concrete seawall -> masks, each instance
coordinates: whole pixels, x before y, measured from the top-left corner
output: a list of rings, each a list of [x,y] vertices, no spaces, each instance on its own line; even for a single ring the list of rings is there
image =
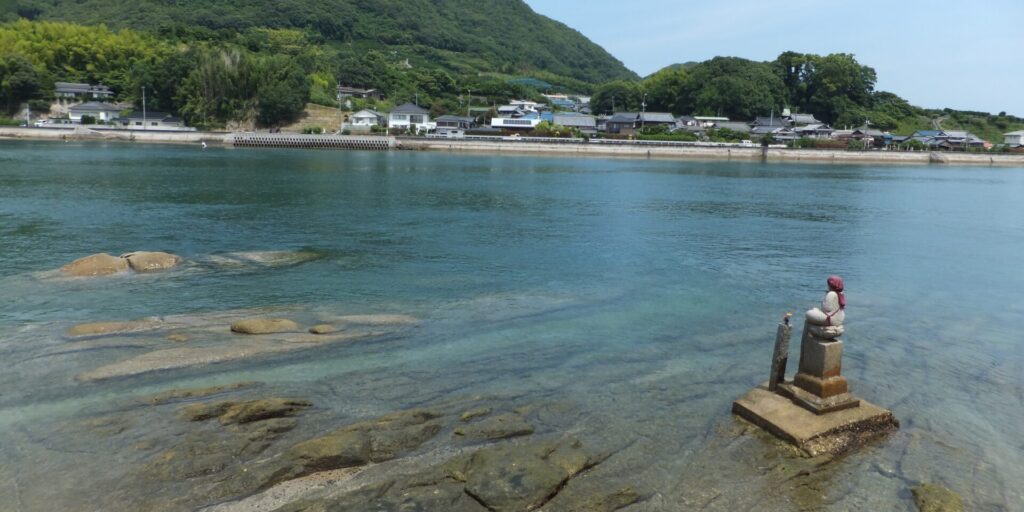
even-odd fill
[[[770,148],[765,151],[759,147],[658,146],[589,144],[483,141],[475,140],[407,139],[400,140],[401,148],[413,150],[500,154],[545,154],[639,158],[692,159],[752,161],[809,162],[919,164],[996,165],[1003,166],[1024,167],[1024,154],[991,154],[868,151],[822,150]]]
[[[986,154],[947,152],[904,152],[825,150],[746,147],[672,146],[615,144],[522,142],[505,141],[402,138],[395,142],[392,138],[388,146],[411,150],[498,154],[538,154],[601,157],[753,161],[763,160],[774,162],[831,162],[835,163],[940,164],[1024,167],[1024,154]],[[224,132],[189,132],[118,130],[93,130],[81,127],[73,128],[38,128],[0,127],[0,138],[65,140],[103,140],[187,144],[200,143],[232,145],[237,137],[266,137],[270,134],[235,134]],[[353,149],[364,149],[343,144],[326,144],[315,146]],[[261,143],[238,146],[262,147]],[[294,134],[280,135],[290,137],[304,137]]]
[[[223,143],[228,133],[222,132],[175,131],[127,130],[95,130],[84,127],[60,128],[40,128],[0,127],[0,138],[58,140],[105,140],[162,143]]]

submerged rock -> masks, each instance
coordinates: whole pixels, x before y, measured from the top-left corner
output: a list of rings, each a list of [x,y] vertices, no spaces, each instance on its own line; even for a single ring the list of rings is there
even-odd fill
[[[129,263],[127,259],[110,255],[106,253],[99,253],[77,259],[59,269],[65,275],[75,277],[86,277],[103,276],[126,271],[129,269]]]
[[[250,387],[258,383],[251,381],[246,381],[226,385],[214,386],[199,388],[173,389],[152,395],[144,400],[153,405],[158,405],[178,400],[200,398],[235,390]]]
[[[440,416],[432,411],[416,409],[389,414],[376,419],[353,424],[323,436],[302,442],[289,449],[283,456],[284,461],[279,469],[268,475],[261,487],[265,488],[277,483],[317,472],[364,465],[370,462],[379,462],[392,459],[401,453],[414,450],[436,435],[441,429],[440,423],[433,421]]]
[[[521,416],[513,413],[506,413],[463,426],[458,427],[453,430],[455,436],[471,440],[494,440],[529,435],[534,432],[534,427]]]
[[[302,400],[279,398],[262,398],[233,404],[227,407],[223,414],[219,415],[219,421],[222,425],[231,424],[242,424],[274,418],[292,416],[313,405],[308,400]]]
[[[217,417],[221,425],[241,424],[276,418],[293,416],[312,405],[310,401],[272,397],[243,401],[230,401],[208,402],[187,405],[181,408],[179,415],[183,420],[192,421],[203,421]]]
[[[175,266],[181,261],[181,258],[173,254],[162,252],[155,252],[139,251],[122,255],[127,261],[132,270],[139,272],[149,272],[166,270]]]
[[[463,422],[467,422],[473,419],[480,417],[486,416],[492,412],[492,407],[480,407],[466,411],[461,414],[459,419]]]
[[[299,326],[295,322],[287,319],[275,318],[250,318],[237,321],[231,324],[230,328],[233,332],[245,334],[268,334],[299,331]]]
[[[139,320],[131,321],[95,322],[75,325],[65,332],[65,336],[72,338],[80,338],[130,333],[156,329],[161,326],[161,322],[154,320]]]
[[[337,317],[341,322],[361,325],[384,326],[399,326],[416,325],[420,323],[420,320],[412,316],[400,314],[375,314],[371,315],[348,315]]]
[[[465,492],[492,511],[501,512],[515,512],[533,510],[543,506],[574,476],[600,462],[600,457],[583,449],[582,445],[577,439],[569,438],[562,440],[537,442],[525,445],[503,445],[485,448],[450,462],[448,466],[449,473],[454,479],[465,483]]]
[[[146,373],[218,363],[222,363],[244,359],[320,347],[327,344],[345,342],[376,336],[381,333],[357,333],[353,334],[321,335],[300,334],[279,337],[271,336],[253,336],[217,346],[183,346],[156,350],[113,363],[80,374],[75,378],[81,381],[92,381],[138,375]]]
[[[309,332],[313,334],[330,334],[338,331],[339,329],[332,325],[328,324],[319,324],[310,328]]]
[[[915,503],[920,512],[963,512],[964,508],[960,495],[953,491],[945,487],[928,483],[921,483],[911,489]]]
[[[569,512],[612,512],[636,503],[641,500],[642,496],[637,491],[631,487],[628,486],[611,493],[591,496],[569,506]]]

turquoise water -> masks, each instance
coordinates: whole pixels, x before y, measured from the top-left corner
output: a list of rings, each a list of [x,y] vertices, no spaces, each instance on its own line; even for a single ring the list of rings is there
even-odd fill
[[[838,463],[843,477],[821,501],[822,509],[847,510],[869,506],[912,511],[907,486],[914,481],[939,482],[958,491],[975,510],[1024,510],[1024,347],[1021,343],[1024,234],[1024,169],[927,166],[850,166],[456,155],[409,152],[313,152],[90,143],[0,142],[0,411],[0,509],[48,510],[53,503],[103,502],[140,455],[117,440],[92,451],[72,436],[42,433],[133,396],[174,388],[251,380],[302,395],[340,416],[357,417],[474,393],[566,404],[570,412],[551,423],[610,445],[631,446],[619,462],[603,471],[651,492],[637,510],[685,510],[696,461],[719,472],[720,496],[713,507],[742,507],[768,483],[707,451],[709,439],[730,420],[729,403],[766,377],[775,323],[783,312],[807,309],[819,302],[828,273],[844,275],[849,301],[844,369],[855,394],[892,409],[903,425],[898,434]],[[75,323],[293,306],[297,319],[311,321],[324,311],[346,314],[402,313],[424,320],[417,329],[372,343],[336,346],[93,383],[76,380],[76,375],[150,350],[128,343],[72,352],[61,333]],[[82,280],[60,278],[51,271],[87,253],[162,250],[183,256],[188,263],[167,273]],[[284,264],[222,265],[225,255],[257,251],[302,251],[315,256]],[[112,462],[104,474],[81,469],[98,456]]]

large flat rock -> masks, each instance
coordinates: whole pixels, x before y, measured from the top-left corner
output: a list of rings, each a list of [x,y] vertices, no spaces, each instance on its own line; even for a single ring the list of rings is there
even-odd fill
[[[733,403],[732,412],[793,444],[812,456],[828,453],[840,453],[868,440],[885,434],[898,428],[899,424],[890,411],[861,400],[858,407],[817,415],[795,404],[789,399],[767,390],[764,384],[753,389]]]

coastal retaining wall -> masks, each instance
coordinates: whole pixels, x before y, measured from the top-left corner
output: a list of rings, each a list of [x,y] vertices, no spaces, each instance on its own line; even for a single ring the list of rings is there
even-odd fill
[[[389,150],[396,147],[395,137],[381,136],[321,135],[252,133],[230,134],[225,140],[226,143],[238,147],[267,147],[313,149],[345,149],[368,150]]]
[[[120,130],[96,130],[85,127],[78,126],[66,128],[36,128],[14,127],[0,127],[0,138],[64,140],[108,140],[171,143],[223,143],[227,133],[191,131]]]
[[[521,153],[642,158],[712,159],[755,161],[759,160],[793,162],[882,163],[984,165],[1024,166],[1024,155],[1014,154],[981,154],[946,152],[940,153],[918,152],[825,150],[746,147],[676,146],[613,145],[581,143],[577,144],[532,142],[428,139],[401,139],[400,145],[402,149],[482,153]]]

